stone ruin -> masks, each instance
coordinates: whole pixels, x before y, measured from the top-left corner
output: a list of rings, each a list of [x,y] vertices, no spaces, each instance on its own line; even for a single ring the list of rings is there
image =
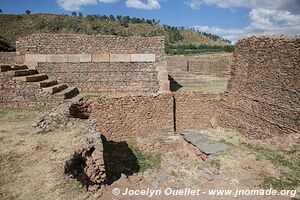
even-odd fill
[[[147,133],[156,133],[161,134],[178,132],[192,129],[197,130],[218,126],[234,129],[247,136],[262,138],[288,134],[300,133],[300,65],[300,37],[282,37],[256,36],[241,40],[237,44],[230,70],[230,78],[228,87],[226,92],[218,94],[206,94],[201,92],[171,93],[169,89],[170,84],[168,78],[167,64],[164,60],[164,39],[160,37],[149,38],[106,36],[94,36],[63,34],[59,35],[38,34],[21,38],[17,43],[17,51],[14,59],[16,63],[22,63],[28,65],[2,65],[0,76],[0,106],[21,106],[39,103],[60,103],[77,95],[78,91],[85,92],[105,92],[108,96],[85,100],[73,99],[68,108],[72,116],[84,119],[94,120],[93,127],[99,132],[81,141],[78,149],[66,163],[65,172],[90,186],[106,183],[105,166],[101,134],[108,140],[121,141]],[[51,126],[51,116],[34,125],[40,128]],[[70,86],[74,92],[69,95],[66,91]],[[5,56],[1,55],[0,61],[5,63]],[[48,124],[41,127],[41,123]]]

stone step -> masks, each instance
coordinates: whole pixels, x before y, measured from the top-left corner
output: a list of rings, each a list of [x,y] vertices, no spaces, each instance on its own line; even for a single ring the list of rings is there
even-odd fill
[[[42,88],[50,87],[58,84],[57,81],[58,80],[54,80],[48,79],[49,80],[45,80],[37,83]]]
[[[27,69],[29,68],[25,65],[13,65],[12,68],[12,70],[18,70]]]
[[[33,69],[24,69],[22,70],[18,70],[14,71],[14,75],[15,77],[22,76],[26,76],[31,75],[38,74],[38,71]]]
[[[67,89],[63,90],[62,91],[55,94],[55,95],[64,96],[64,99],[70,99],[78,95],[79,94],[79,90],[75,87],[68,87]]]
[[[54,94],[66,89],[67,88],[69,87],[65,84],[57,84],[59,85],[50,86],[52,87],[47,87],[42,89],[45,93],[52,94]]]
[[[42,81],[48,79],[48,76],[44,74],[37,74],[35,75],[26,76],[14,77],[14,79],[15,81],[20,82],[35,82]]]
[[[11,66],[9,65],[0,65],[0,72],[4,72],[12,70]]]

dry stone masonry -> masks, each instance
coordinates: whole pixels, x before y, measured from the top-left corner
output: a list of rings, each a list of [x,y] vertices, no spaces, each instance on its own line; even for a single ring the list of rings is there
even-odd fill
[[[107,139],[117,141],[122,141],[142,135],[157,134],[173,133],[176,131],[181,131],[193,129],[196,130],[200,130],[204,128],[208,128],[212,125],[210,121],[216,113],[218,103],[220,100],[220,96],[215,94],[189,93],[187,94],[183,93],[181,94],[167,94],[140,96],[128,96],[112,98],[108,97],[99,98],[82,101],[73,109],[76,110],[76,115],[84,117],[87,116],[96,120],[98,129]]]
[[[46,73],[51,77],[58,80],[62,80],[70,85],[76,86],[81,90],[93,92],[104,92],[112,94],[120,94],[124,93],[139,94],[154,94],[160,91],[164,90],[168,91],[168,80],[159,74],[159,70],[165,66],[161,59],[164,57],[164,37],[125,37],[96,35],[92,36],[88,35],[70,34],[35,34],[20,39],[16,44],[17,51],[17,55],[21,57],[26,64],[33,66],[42,73]]]
[[[191,56],[177,56],[167,57],[166,59],[168,67],[168,71],[170,76],[170,80],[172,85],[178,85],[185,86],[189,85],[206,86],[222,86],[228,80],[229,76],[230,69],[230,65],[232,61],[232,53],[224,53],[222,54],[212,54],[197,56],[189,57]]]
[[[0,65],[3,64],[15,64],[16,62],[16,52],[0,52]]]
[[[75,97],[79,92],[76,87],[69,87],[64,83],[59,84],[57,80],[49,79],[46,74],[41,74],[36,70],[32,69],[28,69],[27,65],[0,65],[0,104],[12,107],[19,106],[24,106],[32,104],[47,104],[45,103],[57,104],[62,103],[65,99],[69,99]]]
[[[244,39],[237,43],[233,62],[227,97],[222,103],[223,110],[221,112],[221,125],[227,127],[235,129],[245,134],[257,137],[268,137],[274,135],[300,133],[300,37],[273,37],[261,36],[259,37],[252,37]]]

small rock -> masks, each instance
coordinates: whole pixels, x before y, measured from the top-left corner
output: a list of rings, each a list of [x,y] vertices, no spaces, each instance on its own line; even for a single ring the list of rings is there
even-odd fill
[[[39,134],[43,132],[45,130],[43,128],[37,127],[34,129],[34,133],[37,134]]]
[[[131,176],[130,175],[129,180],[131,183],[136,183],[140,182],[143,178],[144,177],[138,176]]]
[[[120,179],[127,179],[127,176],[126,175],[122,173]]]
[[[161,144],[160,142],[156,142],[154,145],[154,147],[158,148],[159,146],[160,148]]]
[[[93,196],[93,197],[98,199],[99,198],[103,195],[103,191],[101,190],[97,191]]]
[[[88,191],[93,192],[97,191],[100,187],[100,185],[91,185],[88,187]]]

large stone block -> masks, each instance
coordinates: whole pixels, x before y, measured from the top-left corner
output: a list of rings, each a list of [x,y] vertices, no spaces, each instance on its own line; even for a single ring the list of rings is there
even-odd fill
[[[155,62],[155,54],[131,54],[131,62]]]
[[[131,58],[130,54],[110,54],[110,62],[131,62]]]
[[[92,54],[92,62],[109,62],[110,60],[110,55],[108,54]]]
[[[81,54],[80,57],[80,62],[91,62],[92,61],[92,57],[91,54]]]
[[[38,66],[38,62],[32,61],[25,61],[24,64],[30,69],[34,69]]]
[[[47,62],[58,62],[56,63],[64,62],[68,62],[68,58],[67,55],[61,54],[51,54],[47,55]]]
[[[78,54],[68,54],[67,57],[68,62],[80,62],[80,55]]]
[[[170,93],[171,92],[170,89],[170,82],[168,81],[163,81],[165,82],[160,82],[160,87],[158,93],[161,94],[166,93]]]
[[[45,54],[25,54],[25,62],[46,62],[47,60],[47,58]]]

